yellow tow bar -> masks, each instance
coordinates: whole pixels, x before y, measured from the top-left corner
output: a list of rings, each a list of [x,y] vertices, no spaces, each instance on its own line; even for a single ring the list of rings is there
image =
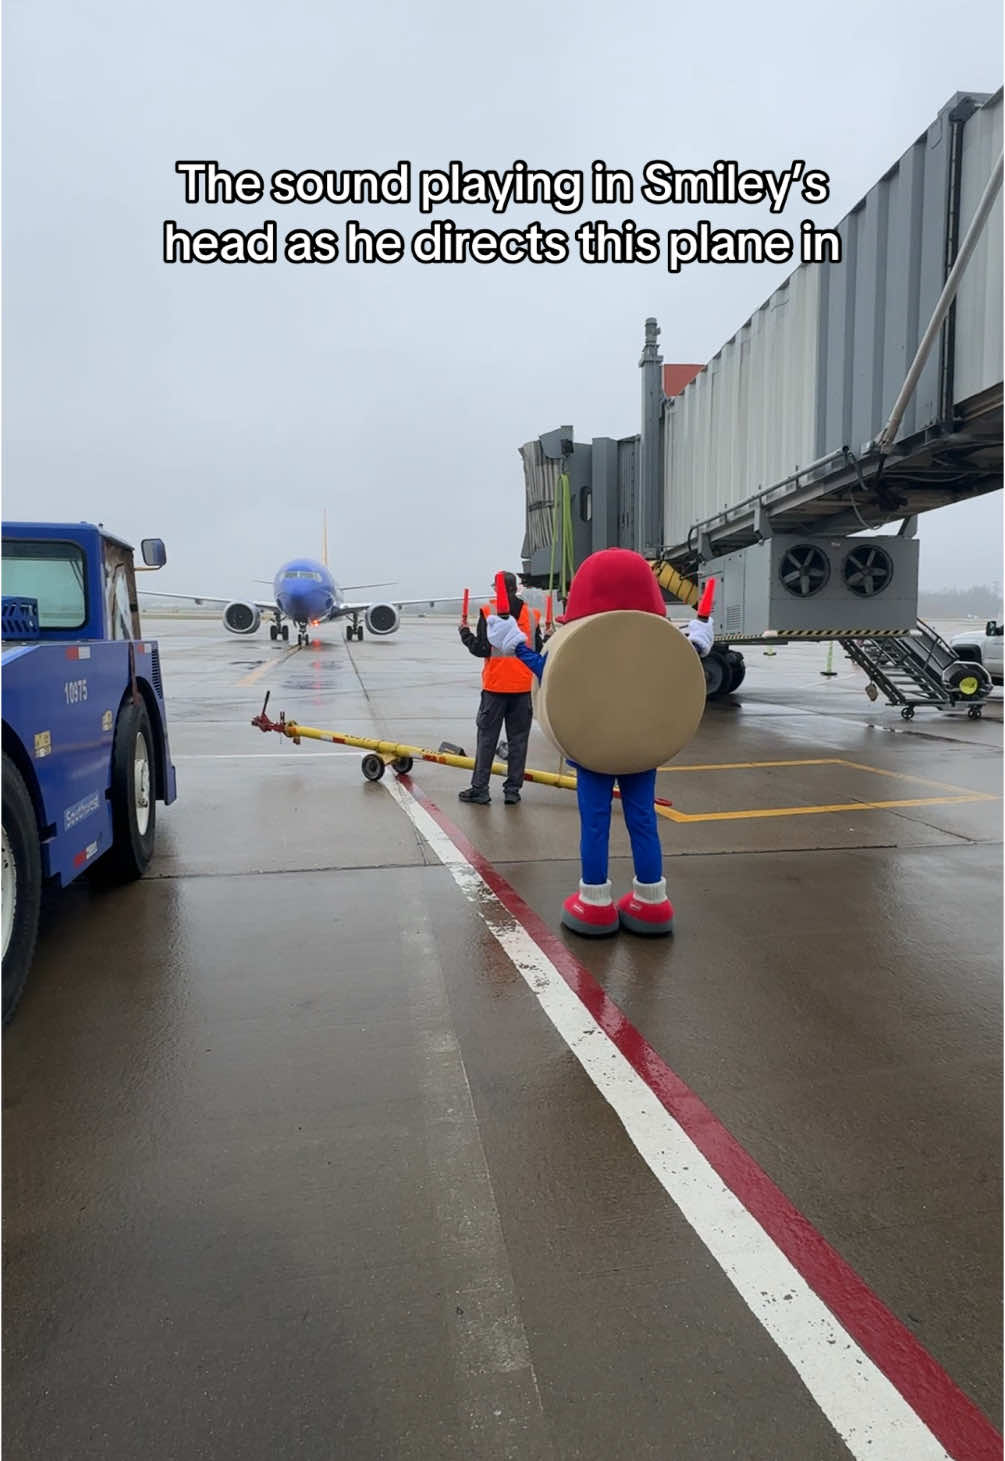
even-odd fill
[[[266,733],[275,731],[299,744],[302,739],[316,740],[359,748],[371,753],[363,757],[361,769],[366,780],[380,781],[388,765],[400,775],[406,775],[412,770],[415,759],[470,770],[475,766],[474,758],[397,743],[304,726],[285,717],[281,711],[279,721],[272,721],[266,713],[269,696],[267,692],[261,714],[252,720],[251,724]],[[526,768],[522,779],[537,784],[575,790],[577,785],[576,777]],[[505,776],[509,770],[504,762],[493,762],[491,775]],[[669,800],[657,797],[655,803],[662,806],[673,806]],[[615,788],[614,796],[620,796]]]

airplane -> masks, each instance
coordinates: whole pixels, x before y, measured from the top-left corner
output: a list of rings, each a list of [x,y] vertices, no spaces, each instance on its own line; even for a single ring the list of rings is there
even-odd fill
[[[381,602],[354,603],[346,601],[344,594],[366,588],[389,586],[389,582],[341,587],[336,582],[328,565],[327,542],[327,519],[324,515],[322,561],[300,557],[285,563],[279,568],[272,582],[271,601],[232,600],[206,595],[151,593],[154,597],[180,599],[198,604],[224,604],[223,623],[228,632],[242,636],[257,633],[263,614],[272,616],[270,639],[289,641],[290,622],[297,627],[299,648],[310,643],[309,628],[346,618],[352,620],[346,629],[347,641],[364,639],[361,618],[372,636],[383,637],[398,631],[401,608],[421,605],[431,607],[439,603],[461,602],[460,596]]]

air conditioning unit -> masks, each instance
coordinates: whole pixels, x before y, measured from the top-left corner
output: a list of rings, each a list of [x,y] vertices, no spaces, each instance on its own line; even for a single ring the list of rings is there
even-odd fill
[[[919,541],[895,536],[851,537],[785,534],[705,564],[701,578],[717,577],[715,628],[723,638],[812,633],[859,637],[875,631],[909,631],[917,626]]]

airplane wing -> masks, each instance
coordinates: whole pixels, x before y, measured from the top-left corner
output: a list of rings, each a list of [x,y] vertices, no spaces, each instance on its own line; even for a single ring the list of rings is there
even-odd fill
[[[463,595],[452,595],[452,596],[405,600],[391,598],[387,602],[400,610],[406,607],[416,607],[431,608],[444,605],[456,604],[460,606],[463,602]],[[338,605],[336,612],[338,616],[357,613],[364,613],[371,605],[372,601],[357,603],[343,603]]]
[[[463,595],[457,595],[425,599],[399,600],[393,600],[394,605],[399,608],[418,606],[431,608],[438,606],[463,603]]]
[[[150,590],[146,591],[140,590],[139,597],[176,599],[201,605],[205,604],[225,606],[234,601],[233,596],[227,597],[218,597],[206,595],[181,594]],[[265,611],[273,611],[277,607],[274,598],[267,601],[250,601],[257,609]]]
[[[398,581],[396,580],[373,583],[368,583],[353,585],[338,585],[341,592],[355,592],[367,588],[372,588],[392,586]],[[256,578],[253,582],[267,586],[271,586],[273,580],[257,580]]]

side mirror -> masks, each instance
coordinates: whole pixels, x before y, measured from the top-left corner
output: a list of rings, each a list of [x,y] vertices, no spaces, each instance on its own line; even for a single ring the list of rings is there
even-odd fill
[[[154,538],[142,539],[141,546],[141,552],[144,563],[149,567],[158,568],[165,566],[166,562],[166,549],[162,540]]]

